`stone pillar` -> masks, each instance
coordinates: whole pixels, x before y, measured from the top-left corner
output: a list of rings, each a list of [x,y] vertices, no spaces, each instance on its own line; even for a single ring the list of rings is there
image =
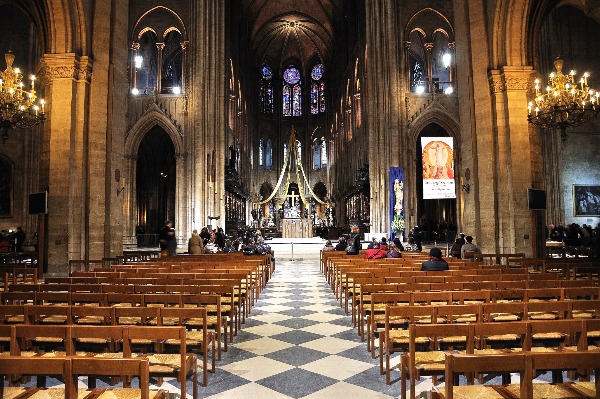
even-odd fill
[[[166,44],[162,43],[156,43],[157,51],[158,49],[157,62],[157,90],[156,94],[161,94],[162,90],[162,76],[163,54],[163,50]]]
[[[137,87],[137,68],[136,63],[137,65],[136,59],[140,45],[139,43],[135,42],[134,42],[131,47],[130,71],[130,79],[131,85],[130,89],[133,89]]]
[[[398,151],[398,143],[401,139],[402,85],[400,62],[403,42],[400,31],[397,27],[398,13],[396,1],[374,1],[365,3],[366,32],[365,43],[367,50],[365,72],[366,92],[368,96],[365,113],[369,117],[364,122],[368,151],[370,190],[370,210],[371,232],[388,232],[390,227],[389,214],[389,166],[403,166],[404,154]],[[356,165],[356,159],[348,160]]]
[[[190,168],[189,187],[193,187],[189,195],[190,201],[189,207],[195,210],[195,223],[202,226],[208,224],[208,216],[220,216],[217,224],[224,227],[225,214],[224,197],[224,172],[226,144],[225,140],[226,122],[226,106],[227,100],[225,96],[226,79],[225,38],[225,2],[218,0],[190,2],[190,18],[195,21],[190,30],[190,53],[188,58],[189,64],[189,79],[190,85],[188,89],[190,121],[186,129],[186,146]],[[214,164],[214,168],[206,163],[207,158]]]
[[[187,47],[189,43],[188,41],[184,41],[181,43],[182,53],[182,62],[181,83],[181,93],[184,95],[188,94],[187,93],[187,84],[186,80],[188,76],[187,71]]]
[[[433,79],[432,75],[433,71],[432,60],[432,52],[434,44],[430,42],[424,44],[424,47],[426,51],[427,72],[428,78],[428,90],[429,94],[434,92]]]
[[[527,209],[527,188],[542,188],[543,183],[542,178],[541,149],[537,129],[530,127],[527,120],[527,92],[532,84],[532,68],[527,66],[519,67],[504,66],[501,70],[490,70],[490,80],[495,106],[498,153],[497,163],[498,205],[497,214],[499,237],[498,244],[500,252],[509,253],[524,252],[529,256],[535,253],[536,221],[534,212]]]
[[[65,273],[68,259],[82,258],[86,251],[85,218],[86,199],[84,194],[87,183],[85,159],[84,139],[87,118],[86,103],[91,77],[91,61],[86,57],[79,57],[74,54],[45,54],[41,60],[42,81],[45,86],[46,114],[47,119],[43,126],[40,185],[42,189],[47,188],[49,193],[48,204],[47,247],[48,273]]]

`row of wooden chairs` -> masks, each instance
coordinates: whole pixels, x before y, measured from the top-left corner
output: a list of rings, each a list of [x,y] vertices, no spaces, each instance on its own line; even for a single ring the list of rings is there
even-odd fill
[[[374,354],[374,337],[379,334],[379,346],[380,368],[381,373],[386,375],[386,383],[390,384],[390,358],[392,353],[408,348],[409,339],[409,328],[415,324],[436,324],[449,325],[448,329],[457,328],[460,324],[469,323],[487,323],[508,324],[521,321],[546,321],[552,323],[566,322],[581,323],[589,319],[591,323],[599,321],[600,312],[600,300],[590,301],[533,302],[529,304],[520,302],[459,305],[442,305],[408,306],[386,305],[383,317],[370,319],[370,349]],[[596,338],[600,336],[600,325],[594,324],[594,329],[589,331],[590,338]],[[579,308],[578,312],[567,311],[574,303]]]
[[[593,398],[600,399],[600,352],[582,352],[538,353],[524,352],[505,354],[462,354],[450,353],[445,355],[445,385],[443,389],[434,387],[431,395],[432,399],[477,398],[499,398],[524,399],[548,397],[565,398]],[[576,370],[581,368],[592,369],[594,373],[594,382],[584,381],[557,384],[533,383],[538,371],[553,371]],[[479,373],[494,374],[511,372],[520,374],[519,384],[501,385],[475,385],[459,386],[455,383],[457,375]]]
[[[48,397],[63,397],[67,399],[76,399],[80,397],[97,397],[108,391],[115,393],[119,396],[119,391],[123,390],[129,396],[133,395],[142,399],[168,399],[168,393],[163,390],[150,390],[149,379],[149,364],[148,359],[137,358],[133,359],[86,358],[66,357],[19,357],[7,356],[0,358],[0,374],[3,380],[0,386],[0,397],[27,397],[42,394]],[[139,380],[138,389],[126,388],[99,389],[95,388],[89,389],[79,388],[79,376],[136,376]],[[65,388],[25,387],[15,386],[5,387],[4,380],[9,376],[14,374],[26,376],[39,376],[38,381],[48,375],[56,376],[64,381]]]
[[[187,377],[192,377],[194,398],[197,398],[198,368],[197,356],[202,356],[203,378],[203,385],[208,386],[208,349],[212,346],[213,352],[211,370],[214,374],[214,342],[212,335],[205,328],[206,309],[177,309],[165,312],[163,319],[174,320],[167,326],[147,326],[133,325],[115,326],[99,325],[95,326],[87,325],[0,325],[0,334],[3,344],[9,338],[8,350],[3,352],[3,356],[44,357],[62,355],[82,357],[99,357],[116,358],[147,357],[150,362],[150,374],[157,378],[176,377],[181,385],[182,397],[185,397]],[[193,326],[194,330],[189,330],[185,327]]]
[[[500,354],[530,351],[548,353],[584,351],[598,351],[600,348],[594,345],[588,346],[588,337],[597,342],[598,336],[588,336],[588,330],[596,331],[600,330],[600,320],[562,320],[557,322],[537,321],[506,323],[479,323],[450,325],[446,324],[411,324],[408,331],[408,348],[402,353],[400,365],[401,395],[402,399],[406,399],[406,378],[408,378],[410,398],[415,399],[415,383],[423,376],[433,376],[435,385],[438,376],[444,376],[444,357],[445,353],[490,354]],[[554,381],[559,382],[562,376],[554,374]]]

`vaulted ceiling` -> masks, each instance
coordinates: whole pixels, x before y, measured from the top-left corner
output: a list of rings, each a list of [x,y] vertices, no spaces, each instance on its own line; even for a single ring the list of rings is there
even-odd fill
[[[273,66],[281,66],[290,59],[297,59],[304,65],[317,58],[323,61],[327,59],[334,43],[334,22],[339,13],[340,0],[243,0],[244,12],[250,23],[251,42],[258,62],[269,60]]]

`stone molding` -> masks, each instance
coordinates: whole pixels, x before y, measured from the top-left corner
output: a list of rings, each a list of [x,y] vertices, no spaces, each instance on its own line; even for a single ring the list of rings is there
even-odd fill
[[[45,54],[42,58],[36,72],[43,84],[48,84],[57,79],[72,79],[80,81],[85,81],[91,84],[92,74],[92,60],[87,56],[78,56],[72,52],[67,54]]]
[[[490,89],[492,94],[507,91],[529,91],[533,84],[533,69],[527,66],[521,67],[514,67],[506,66],[499,70],[490,70],[489,75]]]

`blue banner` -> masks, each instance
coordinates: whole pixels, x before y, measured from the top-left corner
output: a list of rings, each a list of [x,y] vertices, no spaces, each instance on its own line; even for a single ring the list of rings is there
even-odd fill
[[[400,167],[391,167],[390,170],[390,205],[389,209],[390,231],[390,238],[393,239],[396,234],[393,228],[394,223],[398,224],[401,220],[404,226],[405,215],[404,204],[404,170]],[[399,234],[402,235],[404,228]]]

